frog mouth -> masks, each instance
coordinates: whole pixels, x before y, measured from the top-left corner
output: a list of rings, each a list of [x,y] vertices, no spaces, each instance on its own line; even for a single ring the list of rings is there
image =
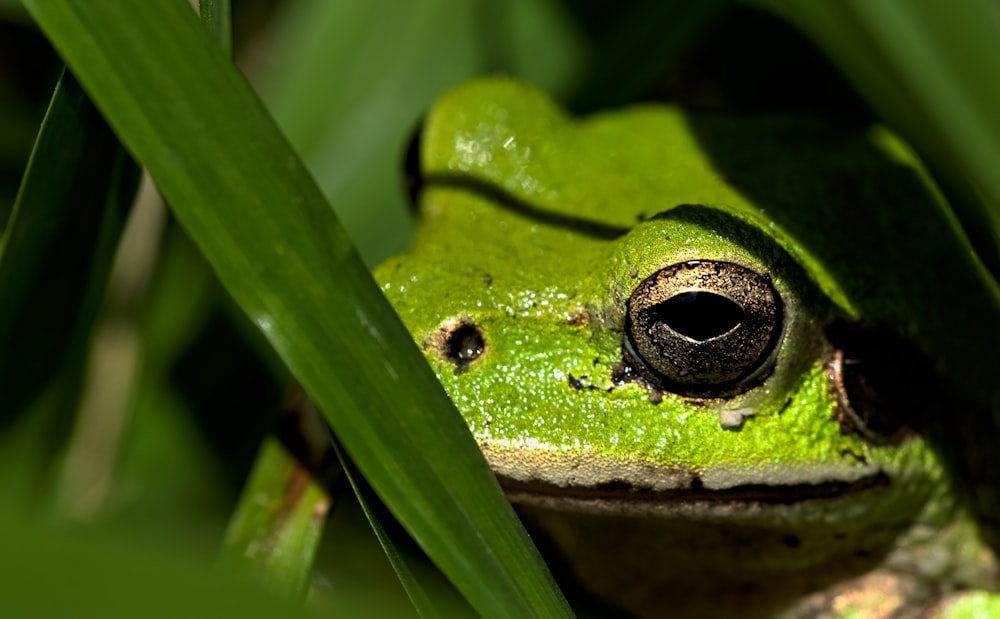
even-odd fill
[[[484,447],[484,452],[502,488],[513,503],[571,511],[607,513],[653,514],[714,511],[759,510],[819,501],[830,501],[862,493],[878,492],[890,485],[890,476],[877,465],[840,466],[824,465],[783,466],[778,464],[743,467],[716,466],[705,472],[679,466],[659,466],[647,463],[603,461],[596,466],[591,459],[563,454],[519,451]]]
[[[653,490],[634,485],[624,480],[610,481],[591,488],[557,486],[538,481],[526,482],[498,476],[498,480],[511,502],[579,511],[654,513],[668,511],[672,512],[701,508],[762,508],[767,506],[788,505],[810,501],[834,499],[889,486],[889,477],[882,471],[853,481],[830,481],[785,485],[750,484],[715,490],[706,488],[696,476],[688,487],[663,490]]]

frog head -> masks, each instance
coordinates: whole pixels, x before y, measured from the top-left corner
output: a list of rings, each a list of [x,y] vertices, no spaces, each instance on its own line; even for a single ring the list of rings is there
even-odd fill
[[[703,540],[692,556],[724,541],[678,523],[707,523],[761,555],[751,568],[778,571],[819,565],[882,552],[918,517],[946,512],[945,473],[920,431],[945,399],[939,370],[912,341],[949,339],[928,326],[942,321],[907,301],[972,289],[961,281],[935,288],[918,269],[892,276],[874,248],[886,243],[921,244],[923,256],[955,255],[955,249],[882,222],[876,234],[859,233],[904,207],[954,229],[887,133],[842,129],[813,119],[697,117],[671,107],[650,104],[574,120],[533,87],[493,78],[468,84],[443,97],[425,123],[415,166],[422,223],[410,252],[386,262],[375,274],[466,421],[511,500],[531,511],[562,548],[602,545],[580,540],[613,520],[643,531],[639,544],[649,543],[651,520],[669,521],[676,533],[666,545],[675,555],[687,536]],[[708,143],[734,150],[724,166],[705,151]],[[731,568],[732,553],[721,553],[719,573]],[[630,544],[615,534],[603,550]],[[850,254],[872,250],[874,264]]]

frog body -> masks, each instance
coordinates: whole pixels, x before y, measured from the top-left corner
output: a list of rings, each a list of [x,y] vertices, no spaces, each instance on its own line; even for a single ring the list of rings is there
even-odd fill
[[[646,105],[575,120],[540,92],[513,81],[492,78],[463,86],[443,98],[429,117],[420,146],[420,228],[410,252],[384,263],[375,275],[463,415],[505,490],[554,566],[565,566],[560,581],[619,609],[642,616],[838,616],[834,601],[890,585],[907,590],[896,607],[930,608],[952,589],[994,586],[993,556],[976,541],[973,525],[951,492],[962,461],[928,439],[952,406],[982,412],[976,422],[991,428],[990,402],[1000,401],[990,376],[996,362],[963,368],[985,338],[999,343],[1000,301],[959,230],[899,143],[881,129],[847,129],[817,119],[700,117],[669,106]],[[964,299],[958,318],[948,299]],[[948,556],[927,569],[925,556]],[[985,327],[972,338],[969,324]]]

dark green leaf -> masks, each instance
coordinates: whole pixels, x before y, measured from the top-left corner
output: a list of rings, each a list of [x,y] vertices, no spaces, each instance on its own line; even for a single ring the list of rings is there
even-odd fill
[[[497,485],[462,420],[358,258],[320,192],[250,90],[184,1],[148,2],[140,12],[129,3],[53,2],[30,0],[26,6],[90,92],[123,141],[148,168],[176,214],[212,264],[223,283],[313,397],[364,475],[400,521],[479,612],[489,616],[565,616],[570,612]]]
[[[334,438],[334,448],[345,473],[374,532],[415,608],[423,619],[443,617],[461,617],[474,616],[473,612],[439,571],[427,562],[426,556],[413,546],[413,541],[401,528]]]
[[[293,598],[302,597],[307,589],[318,545],[333,499],[310,470],[302,464],[274,437],[267,437],[258,454],[257,461],[243,492],[227,534],[221,559],[221,567],[229,571],[244,572],[268,589]]]
[[[199,0],[199,11],[202,19],[227,55],[232,55],[231,5],[229,0]]]
[[[88,335],[101,301],[114,255],[137,185],[140,172],[72,76],[65,73],[57,86],[23,180],[13,214],[0,243],[0,390],[4,395],[4,416],[17,412],[37,398],[61,367],[61,361],[79,357],[86,345]]]

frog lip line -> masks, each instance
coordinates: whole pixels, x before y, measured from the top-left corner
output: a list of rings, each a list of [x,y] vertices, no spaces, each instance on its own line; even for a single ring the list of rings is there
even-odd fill
[[[593,488],[563,487],[541,482],[524,482],[498,475],[498,481],[510,500],[517,503],[582,511],[610,511],[640,513],[677,512],[691,509],[720,507],[728,509],[739,508],[756,508],[774,505],[789,505],[813,500],[832,499],[889,486],[889,476],[882,471],[850,482],[838,481],[784,485],[750,484],[715,490],[703,488],[696,476],[691,487],[662,490],[653,490],[635,487],[625,482],[610,482]]]
[[[520,450],[481,444],[481,449],[509,498],[516,502],[557,505],[574,509],[601,511],[660,511],[684,505],[744,506],[785,505],[819,499],[831,499],[888,486],[891,477],[879,467],[872,465],[781,465],[775,463],[744,467],[719,465],[700,471],[681,466],[658,466],[651,463],[605,459],[596,465],[592,457],[534,449]]]

